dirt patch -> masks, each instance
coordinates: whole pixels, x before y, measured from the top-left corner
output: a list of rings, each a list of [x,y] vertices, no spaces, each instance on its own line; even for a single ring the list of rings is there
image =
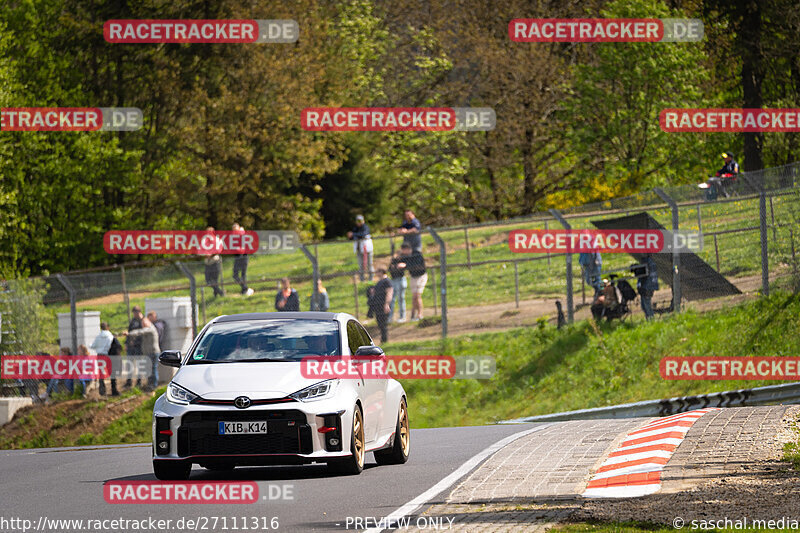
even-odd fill
[[[151,398],[154,393],[143,393],[121,398],[108,399],[94,398],[68,400],[47,405],[32,405],[19,410],[11,421],[0,428],[0,449],[12,449],[24,447],[24,443],[31,443],[35,446],[58,446],[74,444],[82,434],[100,435],[115,420],[121,416],[132,411]]]

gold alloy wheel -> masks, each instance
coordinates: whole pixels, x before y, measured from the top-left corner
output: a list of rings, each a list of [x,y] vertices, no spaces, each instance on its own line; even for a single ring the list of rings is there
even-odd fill
[[[408,456],[410,449],[410,436],[409,423],[406,405],[405,402],[402,402],[400,408],[399,420],[400,442],[404,455]]]
[[[363,422],[361,412],[357,407],[355,411],[353,430],[353,436],[354,456],[359,468],[363,467],[365,454],[364,441],[364,433]]]

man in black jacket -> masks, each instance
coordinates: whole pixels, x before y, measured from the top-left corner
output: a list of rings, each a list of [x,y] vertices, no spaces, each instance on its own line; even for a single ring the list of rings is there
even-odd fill
[[[380,267],[377,271],[379,279],[378,283],[374,286],[374,290],[370,299],[369,305],[372,312],[376,319],[380,332],[381,340],[382,344],[388,341],[388,319],[390,311],[390,305],[392,300],[393,290],[392,284],[387,275],[387,270]]]

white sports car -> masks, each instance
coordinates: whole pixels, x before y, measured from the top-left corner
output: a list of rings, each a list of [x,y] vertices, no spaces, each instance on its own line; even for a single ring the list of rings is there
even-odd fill
[[[349,314],[313,312],[283,312],[242,314],[217,317],[202,330],[184,357],[177,351],[165,351],[159,357],[161,364],[180,367],[164,394],[155,403],[153,417],[153,466],[156,477],[163,480],[188,479],[193,463],[212,470],[228,470],[240,465],[291,464],[321,462],[341,473],[357,474],[362,471],[366,452],[372,451],[378,464],[398,464],[407,462],[410,448],[410,436],[406,395],[400,383],[393,379],[365,378],[362,372],[364,363],[385,357],[361,324]],[[345,358],[348,377],[323,380],[303,377],[301,360],[310,356]]]

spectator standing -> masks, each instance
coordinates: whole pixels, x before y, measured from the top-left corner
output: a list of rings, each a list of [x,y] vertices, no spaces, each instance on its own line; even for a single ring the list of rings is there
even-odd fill
[[[374,287],[369,303],[372,312],[376,319],[380,332],[381,342],[384,343],[388,341],[388,321],[393,291],[392,283],[388,278],[386,269],[380,267],[377,271],[379,279],[378,283]]]
[[[143,354],[141,347],[142,342],[140,337],[136,336],[130,336],[130,332],[136,331],[142,327],[142,322],[145,318],[143,314],[140,306],[136,305],[132,308],[132,318],[129,323],[127,331],[122,334],[127,335],[125,343],[126,351],[126,355],[131,356],[137,356]],[[126,388],[132,386],[132,380],[129,376],[125,383]],[[136,385],[137,387],[141,385],[141,380],[137,377]]]
[[[601,278],[602,264],[602,258],[600,252],[587,252],[579,254],[579,263],[581,266],[583,271],[584,279],[587,285],[594,288],[596,294],[603,289],[603,283]]]
[[[148,318],[144,318],[141,322],[141,328],[127,332],[129,340],[132,337],[139,339],[140,345],[141,355],[146,355],[152,358],[157,356],[161,352],[158,339],[158,331],[152,322]],[[141,378],[137,377],[137,386],[141,386]],[[153,383],[152,375],[148,379],[148,385]]]
[[[412,312],[411,321],[417,321],[423,319],[423,308],[422,295],[428,278],[423,255],[419,252],[413,251],[410,244],[404,242],[401,247],[401,256],[403,261],[399,262],[397,266],[408,270],[410,277],[409,287],[412,293]]]
[[[72,394],[74,389],[72,379],[66,379],[62,380],[53,378],[48,383],[45,394],[46,398],[49,398],[52,392],[58,392],[58,389],[63,386],[69,394]],[[62,347],[59,352],[59,356],[70,356],[72,355],[70,347]]]
[[[276,295],[275,302],[275,309],[278,311],[283,311],[288,312],[300,310],[298,293],[291,285],[288,276],[281,279],[282,287]]]
[[[310,311],[317,311],[324,312],[329,310],[329,296],[323,284],[321,279],[317,279],[317,292],[312,294],[310,300]]]
[[[643,266],[638,266],[632,269],[637,278],[637,290],[640,296],[642,310],[648,320],[654,316],[654,312],[652,308],[652,298],[655,291],[659,289],[657,268],[651,254],[648,254]]]
[[[97,355],[119,355],[119,351],[117,354],[110,354],[112,345],[116,339],[110,331],[109,326],[107,322],[101,322],[100,326],[101,330],[99,334],[94,339],[90,347]],[[106,393],[105,380],[101,378],[99,381],[99,395],[105,395]],[[116,379],[112,378],[111,381],[112,395],[118,395],[116,388]],[[118,340],[116,345],[119,345]]]
[[[412,251],[422,253],[421,223],[416,217],[412,210],[408,209],[404,213],[404,221],[399,230],[399,233],[403,235],[404,238],[403,243],[411,246]]]
[[[393,295],[390,307],[389,323],[393,322],[395,308],[397,305],[398,313],[398,318],[397,322],[402,323],[406,322],[405,311],[406,313],[405,296],[405,292],[408,284],[405,275],[405,268],[399,268],[399,263],[403,262],[404,258],[398,253],[391,261],[389,265],[388,272],[393,288]]]
[[[225,296],[224,290],[219,286],[219,280],[222,273],[222,261],[219,254],[207,255],[204,260],[205,270],[205,276],[206,284],[212,288],[214,297],[218,296],[223,297]],[[214,233],[215,229],[211,226],[207,227],[207,232]]]
[[[363,215],[357,215],[355,221],[355,228],[347,233],[348,239],[354,240],[354,251],[358,259],[359,275],[361,282],[365,281],[367,270],[369,274],[370,281],[374,276],[373,260],[373,245],[369,226],[365,223]]]
[[[167,333],[168,325],[163,319],[159,319],[155,311],[150,311],[147,315],[147,317],[156,329],[158,337],[159,352],[153,354],[151,358],[152,366],[152,373],[150,379],[150,384],[153,389],[157,388],[158,378],[158,368],[159,364],[158,357],[161,351],[167,338]]]
[[[234,254],[233,279],[241,286],[241,294],[245,296],[249,296],[253,294],[254,290],[248,287],[246,279],[249,256],[249,254]],[[244,233],[244,228],[237,223],[232,224],[232,230],[237,232]]]
[[[88,388],[92,380],[90,376],[84,375],[79,376],[79,381],[82,387],[82,394],[85,398],[88,392]],[[89,350],[85,345],[82,344],[78,346],[78,350],[77,355],[83,357],[89,357],[92,355]]]

